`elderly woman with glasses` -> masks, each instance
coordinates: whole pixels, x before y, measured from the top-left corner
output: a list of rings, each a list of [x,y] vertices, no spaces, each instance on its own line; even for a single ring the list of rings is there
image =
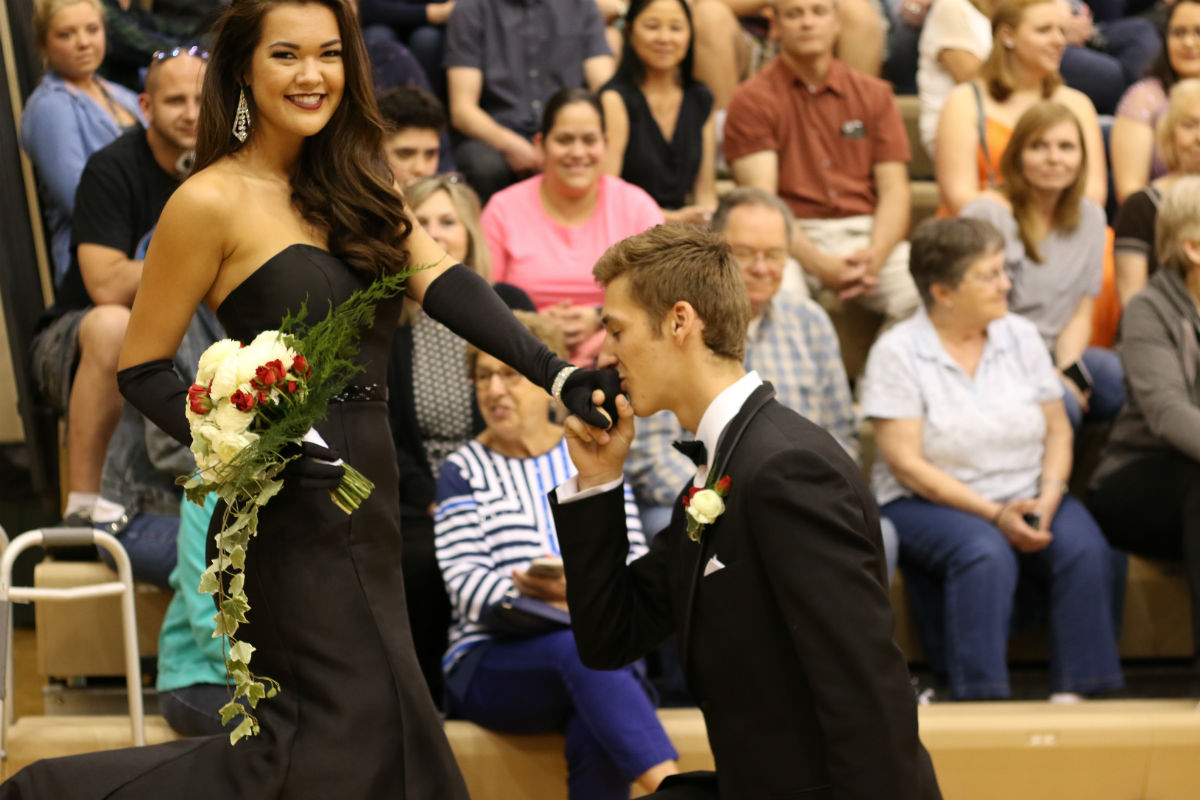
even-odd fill
[[[433,512],[436,474],[447,456],[457,450],[484,428],[470,388],[460,378],[467,342],[424,313],[416,302],[406,299],[394,340],[389,363],[389,403],[392,433],[398,459],[404,557],[402,561],[407,605],[418,660],[436,703],[441,703],[443,679],[441,665],[450,618],[450,609],[434,550]],[[478,197],[459,174],[455,173],[416,178],[403,191],[417,221],[448,254],[486,279],[490,279],[491,254],[479,224],[480,208]],[[533,303],[521,289],[502,283],[492,286],[510,308],[534,311]]]
[[[676,771],[676,753],[658,721],[641,668],[637,664],[610,671],[589,670],[579,659],[572,631],[566,626],[517,636],[497,618],[497,609],[514,593],[566,610],[566,585],[560,563],[535,563],[536,558],[559,555],[556,533],[546,494],[575,473],[560,425],[551,420],[552,400],[546,392],[494,357],[468,347],[467,372],[486,426],[482,432],[446,460],[439,473],[436,512],[437,554],[453,608],[453,623],[445,659],[447,712],[493,730],[512,733],[565,732],[570,800],[628,799],[631,782],[651,792],[665,776]],[[557,353],[565,352],[561,331],[553,323],[535,314],[516,312],[521,322]],[[631,560],[647,552],[631,488],[625,484],[625,504]]]
[[[1048,608],[1051,639],[1051,699],[1066,700],[1123,686],[1113,627],[1111,555],[1103,535],[1082,504],[1065,491],[1072,460],[1072,434],[1061,400],[1063,390],[1035,325],[1008,310],[1009,279],[1004,269],[1004,238],[991,224],[973,218],[926,221],[913,234],[910,267],[925,308],[884,334],[872,348],[864,377],[862,414],[873,421],[880,458],[873,467],[873,490],[884,514],[894,522],[900,539],[900,560],[927,656],[946,675],[954,700],[1009,697],[1006,646],[1019,580],[1039,592]]]

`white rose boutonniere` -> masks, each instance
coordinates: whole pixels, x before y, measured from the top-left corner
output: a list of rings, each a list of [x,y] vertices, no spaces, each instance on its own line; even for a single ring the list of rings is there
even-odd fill
[[[724,497],[728,495],[731,484],[731,477],[726,476],[704,488],[692,487],[683,500],[687,516],[687,534],[692,541],[699,542],[703,531],[706,526],[715,522],[725,511]]]

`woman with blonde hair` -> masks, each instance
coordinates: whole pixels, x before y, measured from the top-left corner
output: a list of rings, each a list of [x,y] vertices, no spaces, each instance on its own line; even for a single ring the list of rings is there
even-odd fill
[[[37,0],[34,7],[34,35],[47,67],[42,80],[28,98],[21,119],[20,143],[38,170],[41,197],[51,236],[54,281],[58,284],[69,267],[71,227],[75,193],[89,156],[116,139],[126,129],[144,122],[135,92],[101,78],[97,72],[106,55],[106,37],[101,0]]]
[[[405,596],[418,660],[435,702],[441,704],[443,679],[441,666],[450,620],[450,609],[434,550],[433,510],[436,475],[446,457],[464,445],[485,427],[470,385],[460,378],[468,343],[424,312],[416,301],[406,299],[389,357],[389,413],[398,462]],[[449,255],[484,278],[490,280],[491,254],[479,222],[480,206],[478,196],[459,174],[445,174],[414,179],[403,191],[417,221]],[[534,311],[533,303],[522,290],[504,283],[492,286],[510,308]]]
[[[1119,362],[1111,350],[1089,347],[1094,302],[1102,287],[1105,235],[1105,212],[1084,192],[1089,160],[1083,128],[1071,108],[1053,101],[1040,101],[1029,108],[1018,121],[1000,162],[1001,187],[985,192],[963,208],[960,215],[986,220],[1000,230],[1005,239],[1004,262],[1012,287],[1009,293],[1010,310],[1035,324],[1067,389],[1063,399],[1074,429],[1079,429],[1085,414],[1094,421],[1114,418],[1124,400]],[[1090,378],[1091,385],[1065,377],[1081,373]]]
[[[1170,92],[1170,102],[1156,125],[1157,148],[1168,171],[1141,190],[1133,193],[1123,202],[1114,224],[1116,238],[1114,247],[1116,287],[1122,306],[1146,285],[1147,280],[1158,268],[1155,246],[1155,222],[1159,208],[1167,192],[1182,176],[1200,173],[1200,78],[1191,78],[1175,83]]]
[[[1055,0],[1002,0],[996,5],[992,21],[993,45],[976,78],[951,90],[939,119],[935,139],[935,171],[945,213],[954,214],[989,187],[999,183],[999,161],[1018,120],[1034,103],[1050,99],[1070,109],[1079,121],[1088,162],[1085,184],[1087,196],[1103,208],[1107,193],[1104,148],[1095,108],[1085,94],[1064,85],[1059,69],[1066,43],[1063,27],[1067,10]]]
[[[1129,399],[1115,423],[1090,488],[1088,505],[1114,547],[1154,558],[1183,562],[1190,587],[1195,666],[1200,668],[1200,381],[1196,380],[1200,370],[1200,176],[1179,177],[1166,193],[1156,220],[1156,251],[1161,266],[1126,306],[1121,319],[1118,349],[1124,367]]]

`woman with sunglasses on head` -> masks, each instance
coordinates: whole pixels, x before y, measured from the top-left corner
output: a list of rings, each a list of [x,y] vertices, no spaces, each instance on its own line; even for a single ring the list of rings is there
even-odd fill
[[[21,118],[20,142],[38,171],[40,195],[50,232],[54,283],[59,285],[70,264],[71,217],[74,210],[74,196],[89,156],[117,138],[125,130],[144,122],[135,93],[96,74],[106,54],[106,37],[101,0],[38,0],[34,7],[34,35],[47,67],[41,82],[29,96]]]
[[[235,0],[219,21],[205,82],[195,171],[167,203],[150,246],[119,364],[120,390],[149,419],[183,443],[191,440],[185,413],[187,386],[169,362],[196,305],[208,303],[232,337],[248,341],[306,303],[311,310],[342,302],[385,270],[427,264],[407,281],[406,293],[430,315],[564,399],[571,411],[605,426],[604,414],[590,403],[596,388],[615,398],[617,375],[572,370],[520,325],[483,279],[449,257],[410,217],[388,171],[363,41],[354,14],[344,0]],[[254,646],[255,671],[279,681],[280,693],[257,704],[260,732],[231,746],[229,736],[219,736],[36,763],[9,779],[0,797],[212,798],[216,797],[466,798],[466,791],[415,657],[403,603],[398,477],[386,402],[386,363],[402,301],[395,297],[378,305],[373,323],[362,330],[357,361],[364,369],[316,426],[329,448],[306,444],[286,474],[282,490],[260,513],[258,535],[246,553],[244,591],[253,612],[241,640]],[[339,457],[356,466],[376,487],[350,516],[337,509],[327,494],[343,475]]]
[[[483,422],[469,385],[461,379],[468,344],[444,325],[425,314],[414,300],[405,302],[389,358],[388,380],[391,426],[397,452],[404,549],[403,565],[406,601],[417,657],[436,704],[442,700],[442,659],[446,646],[451,611],[434,550],[433,511],[436,475],[445,458],[482,430]],[[479,202],[476,194],[457,173],[417,178],[406,184],[403,191],[417,221],[448,255],[486,279],[490,277],[491,256],[479,225]],[[534,312],[534,305],[524,291],[502,282],[492,287],[510,308]]]
[[[692,76],[694,33],[690,6],[686,0],[636,0],[629,7],[623,28],[624,44],[615,76],[600,91],[609,139],[603,170],[647,191],[661,207],[666,220],[705,223],[715,209],[715,141],[712,92]]]

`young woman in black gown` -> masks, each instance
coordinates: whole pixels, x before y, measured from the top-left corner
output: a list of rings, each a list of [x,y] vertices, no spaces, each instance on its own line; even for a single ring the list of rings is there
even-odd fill
[[[161,216],[145,265],[120,362],[121,391],[150,419],[183,442],[191,440],[183,412],[187,382],[169,364],[195,307],[203,301],[216,310],[229,335],[247,340],[305,302],[316,313],[343,300],[381,272],[413,264],[433,264],[410,279],[406,290],[434,318],[549,389],[566,366],[527,333],[483,280],[461,265],[450,266],[443,251],[409,218],[382,156],[381,132],[357,21],[343,0],[235,0],[219,24],[205,84],[196,173],[175,192]],[[251,604],[250,623],[238,632],[257,648],[252,668],[281,682],[282,692],[257,707],[262,733],[232,746],[224,735],[38,762],[0,786],[0,798],[254,798],[362,798],[466,798],[466,791],[412,651],[401,574],[397,470],[386,406],[386,365],[400,298],[379,307],[374,324],[363,331],[359,359],[365,370],[317,428],[331,448],[375,482],[375,492],[350,516],[335,508],[326,492],[342,469],[302,458],[261,516],[259,533],[247,556],[245,590]],[[589,400],[596,387],[615,397],[615,372],[573,372],[562,387],[563,400],[578,414],[597,415]],[[243,143],[232,134],[241,94],[249,112],[248,135]]]

